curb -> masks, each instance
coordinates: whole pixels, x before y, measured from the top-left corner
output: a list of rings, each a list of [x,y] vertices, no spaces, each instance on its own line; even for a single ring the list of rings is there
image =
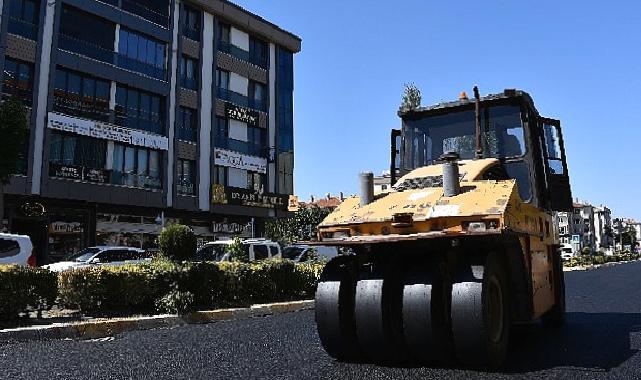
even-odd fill
[[[597,269],[603,267],[616,266],[616,265],[633,263],[639,261],[641,261],[641,259],[639,260],[622,261],[614,262],[610,262],[602,264],[597,264],[586,266],[563,267],[563,271],[565,272],[576,271],[584,271]]]
[[[0,343],[71,339],[77,339],[86,340],[103,338],[130,331],[175,327],[191,324],[202,324],[223,321],[237,320],[314,309],[314,300],[299,301],[254,305],[248,308],[223,309],[207,311],[198,311],[183,316],[173,315],[159,315],[143,317],[120,318],[96,320],[84,322],[60,323],[44,326],[34,326],[0,330]]]

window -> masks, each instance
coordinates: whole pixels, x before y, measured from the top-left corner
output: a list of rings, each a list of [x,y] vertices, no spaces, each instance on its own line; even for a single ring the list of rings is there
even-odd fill
[[[189,160],[178,159],[177,168],[178,185],[177,186],[178,190],[178,194],[190,195],[194,195],[195,173],[195,161]]]
[[[269,256],[268,251],[268,247],[265,245],[260,244],[262,245],[255,245],[253,246],[254,256],[254,260],[264,260],[268,258]]]
[[[198,90],[198,61],[188,57],[182,56],[180,62],[180,83],[182,87],[193,90]]]
[[[177,138],[183,140],[196,142],[198,133],[197,116],[197,111],[190,108],[180,106],[178,111],[177,118],[177,129],[176,127]]]
[[[165,43],[121,27],[119,37],[119,50],[118,64],[120,67],[145,74],[158,79],[165,80],[166,54],[166,48]]]
[[[219,41],[229,44],[230,42],[230,27],[228,24],[220,23],[218,25],[218,31]]]
[[[25,105],[31,106],[33,95],[33,64],[15,60],[7,57],[5,61],[3,83],[3,92],[4,96],[12,96],[18,99]]]
[[[200,12],[190,7],[185,6],[184,11],[184,18],[183,35],[191,39],[196,41],[200,41]]]
[[[263,111],[266,111],[266,91],[264,85],[258,82],[250,81],[249,84],[249,92],[248,90],[250,101],[250,107]]]
[[[265,184],[265,175],[261,173],[247,171],[247,189],[250,189],[260,193],[264,192]]]
[[[11,240],[0,238],[0,258],[6,258],[16,256],[20,253],[20,248],[18,242]]]
[[[268,46],[266,42],[250,37],[249,44],[249,48],[250,62],[254,64],[264,68],[268,68],[269,64],[269,57]]]
[[[79,116],[102,121],[109,121],[109,110],[110,82],[59,68],[57,68],[55,73],[54,94],[54,110],[71,115]]]
[[[114,48],[115,24],[104,19],[83,11],[78,10],[63,3],[60,25],[60,34],[58,40],[58,48],[80,54],[106,63],[114,64]]]
[[[269,150],[267,142],[267,130],[257,127],[247,127],[248,141],[248,149],[243,153],[264,157],[268,156],[268,150]]]
[[[229,88],[229,73],[230,72],[218,69],[216,71],[216,83],[218,88],[228,90]]]
[[[278,186],[277,191],[282,194],[293,194],[293,171],[294,163],[293,152],[294,148],[293,129],[293,53],[285,49],[279,47],[277,50],[276,69],[276,123],[278,140],[277,145],[278,154],[277,158],[278,176]]]
[[[169,4],[167,0],[122,0],[121,5],[122,9],[137,15],[145,19],[162,26],[167,27],[169,23],[168,13],[169,11]],[[109,2],[114,1],[117,5],[117,0],[105,0]]]
[[[227,167],[219,166],[215,165],[217,166],[214,166],[213,181],[216,184],[227,186],[228,182],[228,172]]]
[[[40,2],[31,0],[9,0],[9,13],[8,32],[17,35],[30,39],[35,40],[37,39],[39,13],[40,7]]]
[[[559,133],[557,129],[554,125],[544,124],[544,128],[545,144],[547,148],[546,151],[547,164],[551,174],[564,174],[563,162],[562,161],[560,145]]]
[[[159,151],[118,144],[114,144],[112,183],[119,185],[146,188],[157,189],[161,188],[160,152]]]
[[[160,134],[164,134],[164,101],[158,96],[120,85],[118,85],[116,91],[116,124],[134,129],[140,129]]]
[[[101,169],[105,168],[107,145],[106,141],[83,136],[70,135],[56,132],[52,132],[50,140],[49,158],[49,162],[55,164],[63,166],[74,166],[97,169]]]

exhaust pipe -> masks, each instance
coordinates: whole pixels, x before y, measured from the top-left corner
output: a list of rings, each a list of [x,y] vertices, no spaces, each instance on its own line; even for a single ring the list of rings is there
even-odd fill
[[[459,157],[458,153],[454,152],[448,152],[441,156],[441,160],[443,160],[443,184],[444,196],[450,197],[458,195],[460,192],[459,171],[459,167],[458,162]]]
[[[484,156],[482,141],[481,121],[480,98],[478,87],[475,85],[473,89],[475,101],[475,120],[476,154],[476,158],[483,158]]]
[[[373,172],[360,172],[360,206],[362,207],[372,202],[374,197],[374,189]]]

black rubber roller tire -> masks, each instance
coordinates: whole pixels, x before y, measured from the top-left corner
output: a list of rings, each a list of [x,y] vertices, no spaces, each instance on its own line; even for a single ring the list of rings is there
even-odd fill
[[[451,313],[452,327],[456,356],[459,362],[469,366],[496,369],[502,365],[506,356],[511,326],[510,309],[511,311],[508,276],[499,254],[490,253],[484,265],[471,265],[462,268],[455,276],[452,289]]]
[[[321,275],[317,288],[315,298],[315,318],[318,332],[322,346],[329,355],[337,360],[348,361],[358,360],[361,356],[357,341],[354,314],[354,304],[357,270],[357,264],[354,256],[339,256],[327,263]]]
[[[452,347],[449,301],[451,289],[451,285],[448,273],[443,273],[446,268],[439,268],[438,262],[428,262],[415,267],[407,273],[403,290],[403,305],[402,309],[403,321],[403,334],[410,353],[416,359],[422,362],[447,362],[451,359]]]
[[[372,269],[368,266],[361,268],[356,290],[355,312],[358,342],[367,359],[377,363],[396,363],[407,360],[408,354],[403,341],[402,330],[401,301],[402,286],[400,270],[392,263],[388,262],[379,264]]]

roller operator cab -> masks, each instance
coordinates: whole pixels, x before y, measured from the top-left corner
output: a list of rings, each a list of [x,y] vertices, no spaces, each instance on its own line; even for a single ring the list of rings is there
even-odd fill
[[[497,368],[504,363],[511,327],[515,323],[541,319],[546,326],[557,327],[563,324],[565,309],[564,283],[558,241],[553,224],[553,212],[571,210],[572,201],[560,122],[539,115],[530,96],[523,91],[509,90],[480,98],[475,87],[475,98],[470,100],[463,93],[457,101],[406,111],[399,111],[403,128],[392,131],[392,189],[373,196],[371,173],[361,173],[361,195],[347,199],[319,225],[319,244],[350,247],[355,254],[336,257],[329,262],[322,274],[316,293],[316,321],[321,342],[328,354],[340,360],[383,362],[413,361],[457,363],[470,366]]]

